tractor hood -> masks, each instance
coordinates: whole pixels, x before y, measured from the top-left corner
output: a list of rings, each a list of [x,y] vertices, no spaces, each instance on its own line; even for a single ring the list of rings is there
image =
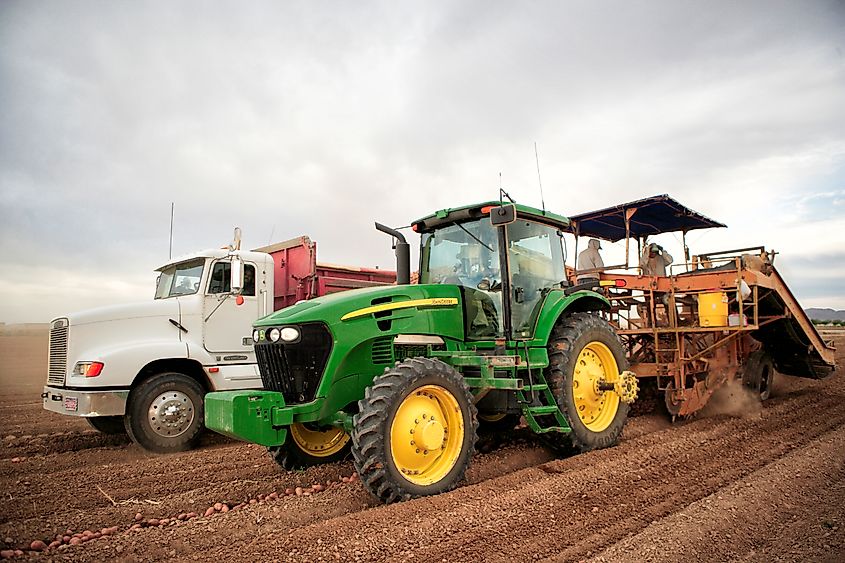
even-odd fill
[[[349,330],[389,334],[432,334],[459,339],[463,338],[463,310],[460,287],[453,285],[405,285],[385,286],[347,291],[298,303],[256,321],[256,328],[317,322],[326,323],[336,336]]]

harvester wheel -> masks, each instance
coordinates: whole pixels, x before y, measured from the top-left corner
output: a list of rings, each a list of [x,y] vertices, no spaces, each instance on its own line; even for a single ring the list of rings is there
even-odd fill
[[[475,448],[478,424],[472,396],[462,376],[454,369],[441,361],[427,358],[410,358],[400,363],[374,379],[359,402],[359,411],[353,419],[352,450],[355,467],[363,483],[373,496],[386,503],[445,492],[454,488],[464,477]]]
[[[560,408],[568,421],[572,431],[566,438],[560,437],[558,450],[566,450],[569,445],[579,452],[608,447],[616,444],[622,432],[627,416],[629,405],[624,402],[618,393],[609,389],[619,383],[628,364],[622,344],[609,323],[595,315],[587,313],[574,313],[559,320],[552,333],[549,345],[549,365],[546,376]]]
[[[351,447],[351,437],[340,428],[331,427],[324,429],[313,427],[309,424],[295,423],[289,427],[285,444],[268,448],[269,455],[283,468],[287,470],[301,469],[305,467],[344,460],[348,455]]]
[[[757,392],[761,401],[766,401],[770,396],[775,374],[775,370],[773,361],[770,355],[763,350],[759,350],[750,354],[743,370],[743,381],[744,385]]]

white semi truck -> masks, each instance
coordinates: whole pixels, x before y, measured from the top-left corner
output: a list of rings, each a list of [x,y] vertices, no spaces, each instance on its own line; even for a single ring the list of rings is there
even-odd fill
[[[252,251],[241,251],[238,233],[232,246],[221,249],[211,249],[174,259],[158,269],[159,275],[153,301],[94,309],[56,318],[50,324],[48,376],[42,395],[44,409],[57,413],[85,417],[92,427],[107,434],[127,433],[132,440],[151,452],[164,453],[189,449],[195,445],[203,426],[203,396],[208,391],[262,387],[253,349],[252,324],[258,318],[300,300],[353,288],[394,282],[396,272],[318,264],[316,260],[316,244],[305,236]]]

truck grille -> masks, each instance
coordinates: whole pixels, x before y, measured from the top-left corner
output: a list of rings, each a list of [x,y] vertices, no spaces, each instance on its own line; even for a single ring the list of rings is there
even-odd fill
[[[58,319],[52,323],[49,340],[48,375],[48,384],[64,385],[67,368],[67,357],[69,324],[67,319]]]
[[[292,344],[262,342],[255,345],[256,356],[264,388],[282,393],[287,404],[299,404],[313,401],[332,348],[332,338],[327,328],[321,324],[306,324],[300,326],[301,336],[300,341]]]

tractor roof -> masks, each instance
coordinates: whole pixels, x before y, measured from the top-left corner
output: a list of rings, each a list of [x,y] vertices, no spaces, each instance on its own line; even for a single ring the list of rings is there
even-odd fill
[[[636,238],[662,233],[681,231],[687,232],[698,229],[720,227],[726,226],[686,207],[669,196],[664,194],[638,200],[608,208],[572,216],[571,220],[573,228],[579,236],[593,237],[614,242],[626,238],[625,216],[629,217],[629,235]]]
[[[444,209],[412,222],[412,226],[416,232],[423,233],[444,225],[479,219],[487,215],[481,211],[484,207],[507,205],[509,202],[495,201],[489,201],[460,207]],[[551,212],[520,204],[514,204],[519,218],[530,219],[552,225],[562,229],[570,229],[570,220],[566,217]]]

